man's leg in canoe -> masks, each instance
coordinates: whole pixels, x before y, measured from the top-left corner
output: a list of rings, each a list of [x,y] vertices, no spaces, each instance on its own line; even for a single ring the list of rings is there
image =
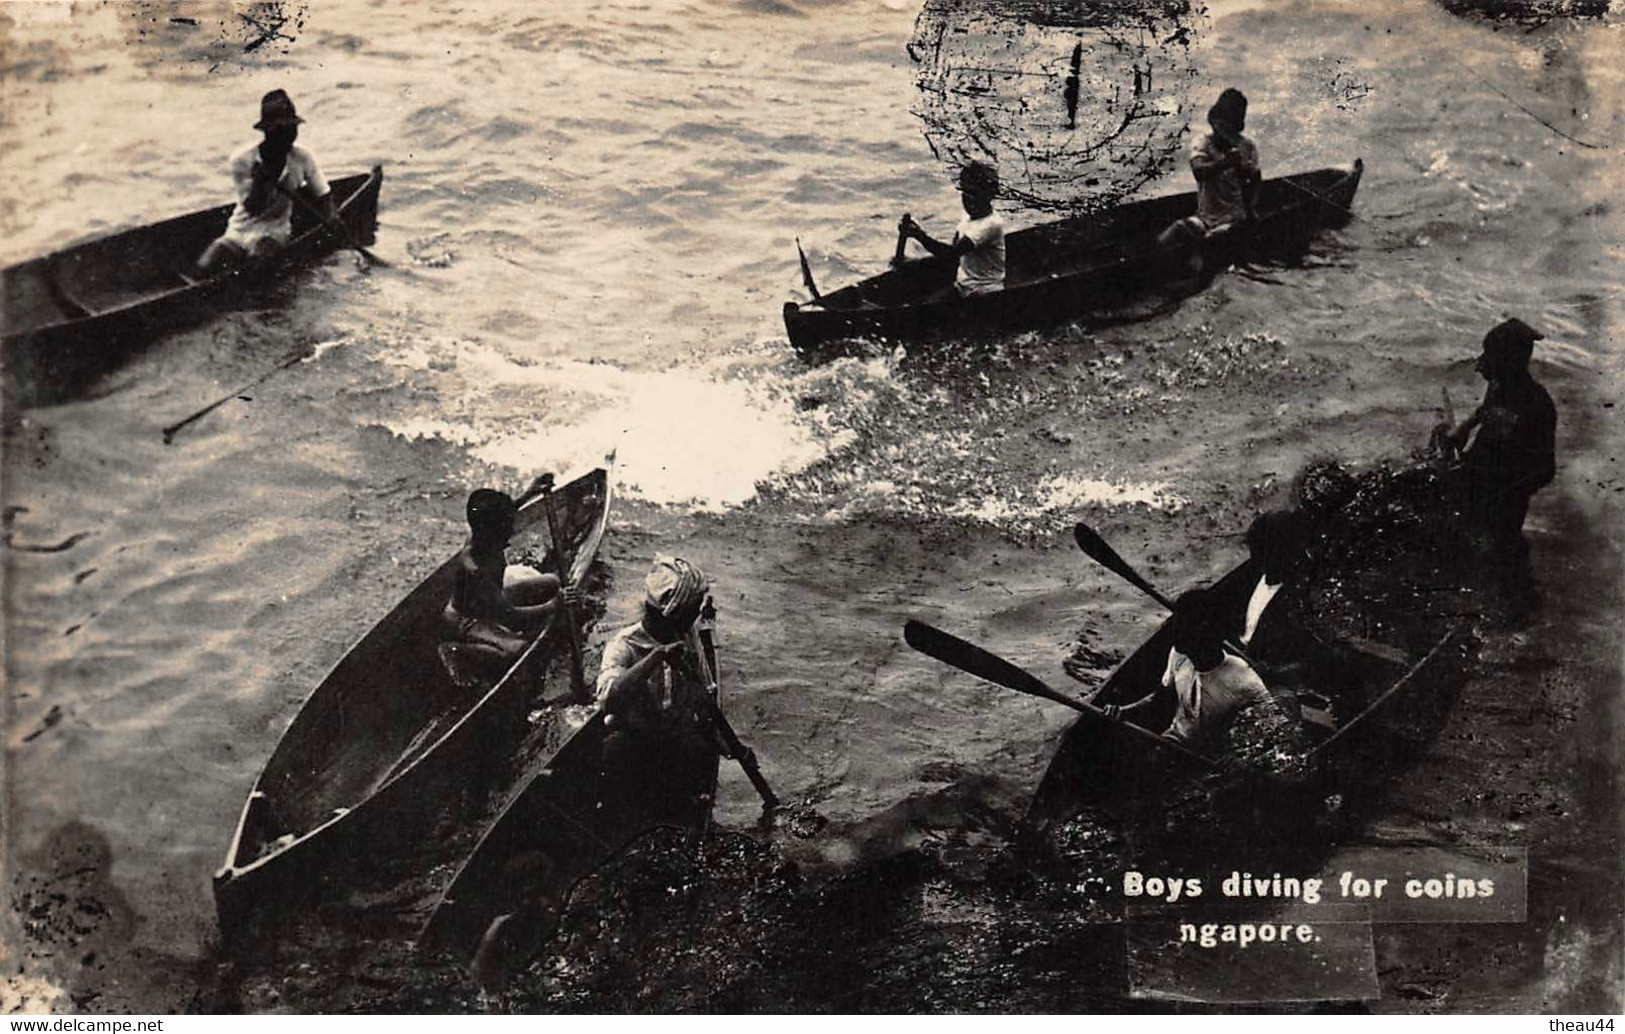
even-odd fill
[[[197,260],[192,271],[194,276],[211,277],[243,266],[248,258],[248,253],[238,242],[225,238],[219,238],[212,242]]]
[[[563,585],[556,574],[542,572],[523,564],[510,564],[505,567],[503,578],[503,596],[515,607],[537,606],[547,603],[558,595]]]

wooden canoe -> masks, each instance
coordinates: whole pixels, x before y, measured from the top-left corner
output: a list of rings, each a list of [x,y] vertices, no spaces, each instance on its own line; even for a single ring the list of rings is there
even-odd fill
[[[419,585],[345,655],[299,710],[250,792],[221,868],[214,876],[214,893],[221,932],[230,937],[262,908],[294,906],[344,884],[347,875],[392,852],[396,845],[420,843],[465,794],[484,792],[489,781],[500,776],[529,729],[525,717],[536,706],[551,659],[567,647],[567,629],[557,620],[535,639],[506,675],[487,690],[459,687],[441,662],[442,612],[452,592],[458,563],[455,555]],[[592,563],[605,530],[611,497],[608,462],[551,494],[569,560],[569,579],[579,585]],[[547,542],[545,507],[538,497],[519,509],[512,550]],[[542,567],[559,571],[558,551],[549,542]]]
[[[427,953],[448,953],[463,963],[470,961],[491,923],[499,916],[524,911],[535,926],[530,943],[539,946],[555,929],[574,885],[642,837],[659,827],[685,829],[695,841],[709,824],[720,764],[714,735],[697,715],[693,727],[680,730],[692,749],[675,755],[681,763],[614,770],[603,765],[602,748],[608,732],[602,710],[570,730],[556,750],[543,754],[519,791],[495,818],[437,903],[420,936],[419,949]],[[702,640],[710,670],[716,672],[715,648],[707,631]],[[559,714],[562,722],[581,709],[567,708]]]
[[[1000,292],[964,298],[949,291],[957,270],[956,258],[919,258],[808,303],[786,302],[783,313],[789,341],[810,362],[862,352],[858,339],[909,342],[1030,328],[1110,310],[1156,290],[1188,291],[1209,282],[1214,274],[1236,261],[1291,256],[1303,252],[1315,231],[1345,224],[1364,169],[1358,159],[1350,168],[1331,168],[1263,181],[1256,220],[1241,229],[1218,234],[1203,242],[1157,245],[1156,239],[1169,225],[1196,212],[1195,192],[1132,202],[1100,213],[1036,226],[1011,233],[1006,239],[1007,286]],[[1192,274],[1192,258],[1201,258],[1201,274]]]
[[[300,205],[293,210],[293,239],[272,265],[230,272],[199,280],[190,276],[191,267],[210,242],[224,233],[233,205],[223,205],[85,241],[0,271],[4,359],[7,378],[20,399],[49,401],[83,379],[105,372],[158,333],[218,313],[240,286],[269,281],[317,261],[348,243],[325,229]],[[358,244],[374,243],[383,170],[375,166],[369,173],[343,177],[330,184],[339,214]]]
[[[1195,776],[1197,765],[1184,765],[1180,756],[1148,746],[1143,739],[1107,719],[1085,716],[1068,727],[1039,785],[1028,811],[1028,827],[1040,828],[1073,812],[1079,804],[1097,802],[1107,797],[1123,800],[1151,799],[1182,766]],[[1357,710],[1346,703],[1333,728],[1306,722],[1306,739],[1315,744],[1309,756],[1316,786],[1326,793],[1335,791],[1335,777],[1342,763],[1384,733],[1387,721],[1405,713],[1409,704],[1432,691],[1430,680],[1453,656],[1449,647],[1459,633],[1451,628],[1426,648],[1408,656],[1403,664],[1382,665],[1387,680],[1363,691]],[[1173,638],[1172,620],[1166,620],[1085,699],[1096,707],[1134,702],[1160,686]],[[1257,579],[1257,568],[1245,562],[1227,573],[1212,589],[1219,597],[1244,605]],[[1163,691],[1161,701],[1135,723],[1160,734],[1172,720],[1176,706],[1171,692]]]

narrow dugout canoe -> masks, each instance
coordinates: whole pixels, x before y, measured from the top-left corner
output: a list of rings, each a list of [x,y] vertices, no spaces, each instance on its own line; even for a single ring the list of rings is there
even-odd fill
[[[521,788],[493,821],[437,903],[420,936],[419,949],[427,953],[449,953],[465,964],[471,960],[486,931],[497,917],[522,911],[541,923],[535,932],[544,940],[554,931],[575,884],[655,829],[684,829],[695,843],[709,825],[721,760],[709,724],[698,714],[671,735],[683,737],[689,749],[674,754],[658,766],[606,765],[602,748],[609,733],[602,710],[592,713],[583,725],[567,724],[580,709],[566,708],[557,713],[566,733],[556,750],[541,757]],[[715,650],[708,631],[701,638],[710,670],[716,672]]]
[[[1037,327],[1118,307],[1157,289],[1200,287],[1232,262],[1300,254],[1317,231],[1345,224],[1364,169],[1358,158],[1351,167],[1325,169],[1263,181],[1258,203],[1258,218],[1243,229],[1217,234],[1203,242],[1157,245],[1156,237],[1176,221],[1196,213],[1195,192],[1133,202],[1099,213],[1026,228],[1006,237],[1006,287],[1002,291],[964,298],[948,291],[957,271],[956,258],[919,258],[808,303],[786,302],[783,313],[789,340],[801,355],[815,362],[854,352],[855,339],[910,342]],[[1201,274],[1191,272],[1192,258],[1201,258]]]
[[[213,888],[221,932],[230,938],[255,914],[269,908],[296,906],[343,887],[347,874],[365,872],[400,846],[422,841],[467,794],[480,792],[503,770],[529,730],[525,717],[536,705],[551,660],[568,646],[567,628],[558,620],[541,633],[509,671],[490,689],[464,688],[453,681],[441,660],[442,612],[453,590],[458,562],[455,555],[420,584],[348,652],[299,710],[250,793]],[[595,557],[607,523],[612,488],[607,467],[595,469],[553,492],[552,500],[566,544],[569,579],[580,585]],[[547,542],[546,509],[540,497],[519,508],[512,550]],[[560,570],[558,550],[549,542],[543,568]]]
[[[0,271],[0,308],[6,376],[20,398],[48,400],[80,380],[106,371],[157,334],[218,313],[229,293],[247,284],[267,282],[318,261],[349,242],[326,230],[300,205],[292,212],[294,238],[273,264],[257,269],[228,272],[201,280],[189,278],[191,266],[211,241],[224,233],[233,205],[223,205],[92,239]],[[375,166],[369,173],[343,177],[331,183],[332,196],[351,235],[363,246],[374,243],[383,170]]]
[[[1028,809],[1027,826],[1038,830],[1075,812],[1078,806],[1111,798],[1119,802],[1154,798],[1165,789],[1166,780],[1182,772],[1190,778],[1201,774],[1200,766],[1171,752],[1161,751],[1104,716],[1082,715],[1066,730]],[[1435,690],[1432,680],[1452,657],[1451,645],[1460,633],[1452,627],[1425,649],[1407,655],[1404,664],[1374,664],[1363,676],[1371,682],[1358,701],[1333,700],[1340,714],[1331,728],[1306,722],[1306,738],[1315,744],[1309,757],[1311,782],[1320,794],[1337,791],[1340,767],[1378,739],[1393,732],[1393,722]],[[1166,620],[1085,699],[1095,707],[1133,703],[1160,686],[1173,639],[1172,619]],[[1252,562],[1243,562],[1213,586],[1213,593],[1243,609],[1260,572]],[[1176,706],[1171,692],[1164,690],[1157,706],[1134,723],[1160,735],[1172,720]],[[1386,674],[1376,681],[1379,666]]]

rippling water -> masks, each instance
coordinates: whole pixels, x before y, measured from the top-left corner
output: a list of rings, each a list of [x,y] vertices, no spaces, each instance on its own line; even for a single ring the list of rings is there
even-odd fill
[[[101,852],[93,889],[112,917],[42,947],[44,972],[86,1009],[179,1009],[206,978],[214,930],[208,883],[247,789],[298,704],[343,651],[460,540],[461,499],[476,483],[523,484],[537,470],[577,467],[617,447],[625,497],[605,549],[618,581],[609,627],[633,614],[640,568],[656,547],[687,552],[717,582],[731,712],[779,790],[830,819],[827,834],[794,847],[806,862],[842,867],[909,847],[966,784],[1013,816],[1036,780],[1068,713],[971,683],[907,652],[898,626],[918,615],[978,639],[1050,678],[1077,636],[1112,654],[1127,652],[1158,616],[1067,548],[1058,532],[1086,513],[1166,587],[1216,575],[1239,557],[1235,534],[1310,455],[1388,456],[1425,437],[1446,384],[1464,411],[1479,392],[1469,366],[1484,329],[1513,313],[1546,331],[1536,365],[1565,412],[1563,478],[1530,518],[1538,560],[1563,511],[1605,523],[1598,547],[1612,556],[1617,433],[1598,408],[1618,383],[1622,28],[1618,18],[1527,27],[1457,19],[1423,2],[1218,4],[1194,51],[1209,87],[1241,85],[1269,174],[1366,159],[1354,224],[1323,239],[1303,267],[1227,278],[1173,312],[1124,328],[1017,335],[972,368],[922,373],[884,354],[809,370],[784,342],[778,307],[802,292],[793,239],[800,236],[819,282],[831,286],[883,268],[900,210],[939,228],[956,220],[958,200],[910,115],[912,3],[743,2],[575,5],[283,4],[286,36],[255,47],[239,9],[221,4],[8,7],[0,162],[14,188],[0,214],[0,262],[223,199],[226,154],[249,139],[260,93],[285,86],[307,119],[301,137],[332,175],[385,164],[378,250],[401,268],[359,275],[341,255],[304,279],[292,303],[235,313],[155,342],[77,400],[27,413],[6,438],[6,494],[14,546],[72,545],[6,553],[8,761],[15,871],[37,874],[86,843]],[[163,445],[158,429],[310,346],[316,354]],[[741,829],[755,816],[748,785],[730,770],[717,814]],[[1573,134],[1615,150],[1576,146],[1512,102]],[[1187,189],[1177,170],[1157,190]]]

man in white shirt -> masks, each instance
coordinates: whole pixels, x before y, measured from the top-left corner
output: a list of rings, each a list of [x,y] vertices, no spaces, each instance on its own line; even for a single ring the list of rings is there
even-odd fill
[[[1197,213],[1176,223],[1161,235],[1159,243],[1166,244],[1179,239],[1196,240],[1229,228],[1254,217],[1254,201],[1261,178],[1258,149],[1243,133],[1248,101],[1238,89],[1227,88],[1208,112],[1210,131],[1193,138],[1189,163],[1197,184]]]
[[[1163,733],[1167,738],[1200,750],[1211,745],[1228,746],[1225,735],[1240,713],[1255,708],[1266,709],[1283,734],[1289,733],[1293,724],[1246,660],[1227,651],[1223,645],[1222,616],[1216,612],[1217,603],[1211,590],[1200,589],[1187,592],[1174,601],[1174,640],[1160,686],[1174,691],[1176,704],[1173,719]],[[1158,689],[1127,705],[1108,705],[1104,710],[1112,719],[1129,718],[1155,706]]]
[[[261,142],[245,146],[232,154],[229,163],[237,199],[224,234],[209,245],[196,264],[198,273],[209,276],[247,263],[267,261],[290,242],[294,196],[302,190],[323,221],[331,225],[338,223],[328,184],[311,152],[295,145],[301,121],[288,94],[280,89],[267,93],[261,101],[261,116],[254,126],[265,134]]]
[[[931,237],[906,213],[899,224],[899,234],[917,241],[932,254],[939,257],[954,256],[958,258],[958,272],[954,287],[962,298],[1003,290],[1005,278],[1005,225],[1002,218],[993,211],[992,202],[999,188],[998,171],[985,163],[971,162],[960,171],[960,188],[966,217],[958,223],[953,241],[947,244]]]
[[[623,753],[627,745],[621,742],[621,731],[639,740],[640,749],[661,749],[668,733],[679,735],[693,728],[692,694],[704,689],[693,684],[692,671],[678,665],[693,638],[690,634],[706,608],[710,586],[703,571],[679,557],[657,555],[645,580],[646,594],[642,619],[616,633],[606,644],[596,685],[597,699],[610,716],[614,743],[605,743],[606,758]]]

